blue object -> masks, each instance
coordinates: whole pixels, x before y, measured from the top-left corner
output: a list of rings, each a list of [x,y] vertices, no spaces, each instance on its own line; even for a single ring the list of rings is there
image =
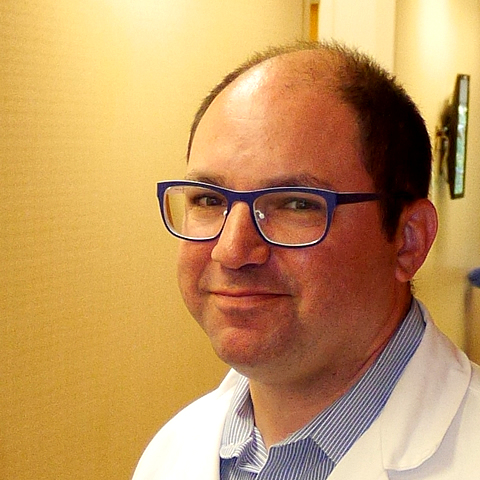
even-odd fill
[[[480,268],[476,268],[469,272],[468,276],[470,283],[474,286],[478,288],[480,288]]]

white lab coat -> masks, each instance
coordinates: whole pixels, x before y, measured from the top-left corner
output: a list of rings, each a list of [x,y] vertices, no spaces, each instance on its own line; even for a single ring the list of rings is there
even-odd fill
[[[470,363],[466,356],[438,330],[424,309],[424,316],[427,322],[426,330],[420,345],[405,370],[381,414],[347,453],[331,473],[329,480],[480,480],[480,368]],[[154,438],[144,453],[137,467],[133,480],[219,480],[219,447],[224,421],[239,375],[232,370],[217,389],[186,408],[170,421]]]

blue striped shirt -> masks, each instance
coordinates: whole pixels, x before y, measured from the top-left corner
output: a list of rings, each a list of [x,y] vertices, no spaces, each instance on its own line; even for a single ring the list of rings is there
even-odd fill
[[[383,351],[374,363],[350,390],[301,429],[267,450],[264,444],[260,433],[254,424],[253,408],[249,392],[248,378],[242,377],[238,384],[227,416],[220,448],[220,470],[221,480],[325,480],[354,443],[365,432],[382,410],[409,360],[419,345],[425,329],[425,324],[417,301],[413,300],[409,312]]]

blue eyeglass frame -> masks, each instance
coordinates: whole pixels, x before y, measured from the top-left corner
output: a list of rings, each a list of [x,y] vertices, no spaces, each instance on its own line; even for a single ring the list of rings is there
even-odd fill
[[[257,231],[263,240],[271,245],[280,246],[288,248],[301,248],[315,245],[324,240],[328,233],[332,221],[335,208],[339,205],[360,203],[378,200],[380,195],[373,192],[337,192],[329,190],[311,187],[300,187],[296,186],[288,187],[275,187],[245,191],[241,191],[233,190],[203,182],[186,180],[173,180],[171,181],[161,181],[157,183],[157,196],[163,221],[168,231],[176,237],[181,239],[198,242],[214,240],[220,236],[225,224],[225,220],[220,230],[216,235],[205,238],[196,238],[181,235],[171,227],[166,216],[164,202],[166,190],[171,187],[191,186],[209,189],[219,193],[224,196],[227,200],[225,219],[228,215],[234,202],[243,202],[248,205],[253,223]],[[293,192],[315,194],[324,198],[327,204],[327,221],[324,233],[318,240],[303,244],[286,244],[273,241],[265,236],[258,224],[254,209],[254,203],[257,198],[265,194],[272,193],[281,193],[284,192]]]

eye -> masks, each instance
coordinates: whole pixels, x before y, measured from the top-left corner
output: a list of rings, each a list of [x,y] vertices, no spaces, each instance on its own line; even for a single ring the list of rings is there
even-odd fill
[[[198,195],[193,199],[193,203],[196,205],[203,207],[218,206],[223,204],[223,200],[221,198],[211,195]]]
[[[213,191],[209,191],[201,190],[196,189],[196,191],[189,191],[187,195],[188,200],[188,204],[192,207],[197,207],[202,208],[224,206],[226,205],[226,199],[221,195]]]
[[[285,201],[282,208],[294,210],[320,210],[324,209],[322,203],[305,198],[292,198]]]

